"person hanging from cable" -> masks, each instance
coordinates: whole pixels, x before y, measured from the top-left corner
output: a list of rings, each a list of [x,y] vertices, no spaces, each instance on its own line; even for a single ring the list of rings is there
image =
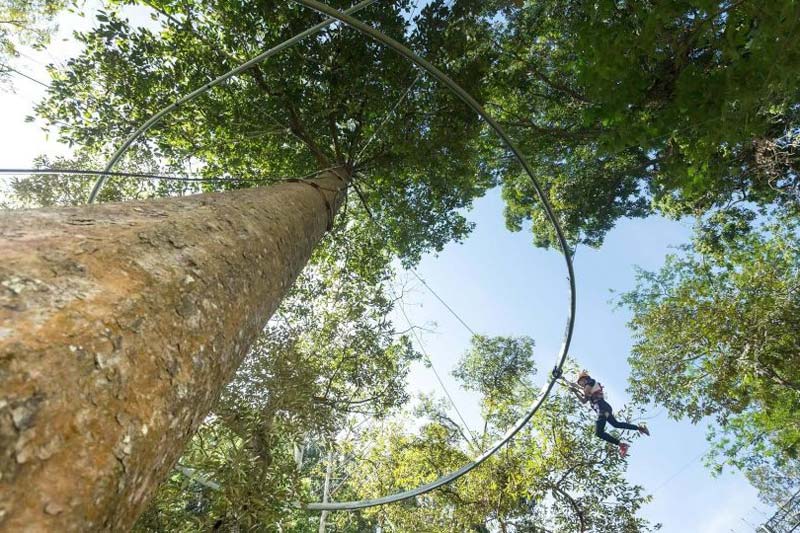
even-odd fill
[[[590,376],[586,370],[582,370],[577,376],[576,383],[564,381],[582,403],[590,402],[591,406],[598,413],[598,418],[595,424],[595,433],[597,437],[619,447],[620,455],[625,458],[630,446],[604,431],[607,422],[616,428],[621,429],[635,430],[649,436],[650,432],[644,424],[638,425],[618,421],[614,416],[612,407],[604,400],[603,388],[601,384]]]

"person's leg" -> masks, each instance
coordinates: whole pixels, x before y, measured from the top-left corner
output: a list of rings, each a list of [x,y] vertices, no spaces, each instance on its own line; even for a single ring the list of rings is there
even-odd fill
[[[624,429],[640,431],[641,429],[639,426],[625,422],[621,422],[615,419],[613,413],[609,412],[607,419],[610,424],[614,427],[620,429]]]
[[[597,419],[596,424],[595,432],[596,436],[603,440],[616,445],[620,445],[620,441],[611,435],[605,432],[606,418],[608,413],[601,410]]]

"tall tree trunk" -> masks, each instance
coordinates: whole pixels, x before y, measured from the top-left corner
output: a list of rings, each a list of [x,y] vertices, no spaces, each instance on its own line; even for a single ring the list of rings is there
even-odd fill
[[[344,199],[344,181],[329,172],[307,183],[283,183],[268,187],[163,200],[0,213],[0,531],[76,531],[129,529],[214,403],[311,254]]]

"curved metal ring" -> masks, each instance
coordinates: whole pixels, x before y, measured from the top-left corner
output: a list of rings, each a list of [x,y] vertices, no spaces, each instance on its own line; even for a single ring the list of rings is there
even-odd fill
[[[104,173],[109,173],[134,141],[138,139],[144,132],[157,123],[170,112],[187,103],[230,78],[265,60],[311,35],[315,34],[337,20],[329,18],[324,21],[315,25],[225,73],[155,113],[126,138],[123,143],[112,156],[104,169]],[[108,176],[102,175],[95,183],[88,199],[89,204],[93,203],[106,180]],[[347,13],[354,13],[376,2],[378,0],[364,0],[345,11]]]
[[[567,267],[570,296],[568,318],[562,345],[557,356],[557,364],[551,380],[543,386],[528,412],[498,441],[478,458],[456,470],[429,483],[407,491],[401,492],[370,500],[343,502],[314,503],[305,505],[305,509],[322,511],[343,510],[352,510],[396,502],[417,496],[449,483],[469,472],[495,453],[512,438],[536,413],[554,387],[567,356],[573,332],[576,303],[576,291],[573,267],[570,250],[562,229],[545,194],[536,179],[526,159],[498,123],[490,117],[476,100],[447,75],[432,64],[403,45],[375,29],[348,15],[315,0],[295,0],[305,6],[344,23],[401,54],[444,84],[468,106],[489,124],[515,156],[529,176],[546,212],[547,217],[555,229],[560,247]]]
[[[222,75],[159,111],[128,136],[106,165],[105,172],[109,172],[135,140],[170,112],[206,92],[215,86],[311,35],[338,20],[395,50],[443,83],[491,126],[516,157],[532,180],[534,187],[557,234],[559,244],[567,266],[570,295],[570,305],[566,328],[556,367],[560,370],[566,359],[573,331],[576,302],[574,272],[569,249],[566,239],[549,203],[524,157],[504,131],[467,92],[440,70],[396,41],[348,15],[373,4],[376,0],[365,0],[347,10],[343,13],[313,0],[294,0],[310,8],[327,15],[329,19],[312,27]],[[414,489],[371,500],[309,504],[304,507],[310,510],[351,510],[391,503],[418,496],[455,480],[478,466],[508,442],[536,413],[554,386],[557,378],[555,377],[543,386],[528,412],[503,437],[481,456],[453,472]],[[103,175],[96,181],[87,203],[92,203],[106,181]]]

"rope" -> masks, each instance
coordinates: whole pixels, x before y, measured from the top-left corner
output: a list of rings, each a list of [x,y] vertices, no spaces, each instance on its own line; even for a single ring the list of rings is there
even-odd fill
[[[422,77],[422,73],[420,72],[390,110],[386,114],[383,119],[374,132],[356,156],[355,161],[358,162],[369,146],[383,128],[388,122],[399,106],[407,97],[413,88]]]
[[[415,277],[450,313],[454,317],[464,326],[464,328],[474,336],[478,335],[444,300],[437,292],[433,290],[419,274],[413,269],[410,270]]]
[[[652,492],[653,495],[664,487],[710,451],[714,444],[706,446],[703,451],[681,467],[674,473],[658,485]],[[753,444],[758,439],[764,436],[764,432],[758,433],[752,437],[749,441],[740,443],[736,448],[735,454],[742,450],[744,448]]]
[[[406,312],[401,300],[397,296],[392,288],[393,297],[400,302],[400,310],[417,342],[421,350],[441,387],[458,417],[471,437],[473,444],[477,445],[477,440],[454,401],[432,361]],[[412,273],[473,335],[477,335],[444,300],[418,275],[414,269],[410,269]],[[380,230],[388,233],[384,227],[376,220],[372,212],[366,202],[366,200],[359,188],[353,183],[354,187],[360,200],[368,215],[369,220]]]
[[[418,274],[416,270],[412,268],[409,270],[415,277],[449,312],[452,316],[458,320],[470,334],[474,336],[477,334],[474,329],[470,327],[460,315]],[[366,199],[360,189],[354,181],[353,186],[358,196],[361,203],[368,215],[368,217],[378,228],[387,233],[388,232],[375,218],[373,213],[366,202]]]
[[[331,204],[323,190],[334,193],[334,198],[339,195],[340,189],[330,189],[322,187],[318,184],[312,181],[309,181],[305,179],[296,179],[295,178],[284,180],[288,182],[301,183],[307,185],[315,189],[319,194],[324,204],[328,216],[327,219],[326,231],[331,231],[333,227],[335,213]],[[336,177],[344,181],[346,188],[347,184],[337,173]]]
[[[406,312],[401,300],[397,296],[392,288],[393,297],[400,302],[400,310],[407,323],[431,369],[454,410],[473,441],[472,444],[478,447],[478,442],[452,397],[432,361]],[[444,300],[418,275],[414,269],[410,269],[414,275],[461,323],[473,336],[477,335]],[[361,203],[368,215],[369,220],[380,230],[388,234],[388,231],[377,221],[368,205],[364,195],[354,182],[353,185]]]
[[[265,182],[267,179],[248,180],[239,178],[197,178],[163,175],[144,173],[132,173],[116,171],[105,171],[86,169],[75,169],[39,168],[35,169],[27,168],[0,168],[0,175],[67,175],[100,176],[108,176],[138,179],[147,179],[169,181],[208,183],[239,182]]]
[[[667,478],[663,481],[653,490],[651,494],[654,495],[665,486],[675,479],[677,477],[700,459],[708,452],[708,447],[699,454],[686,463],[680,468]]]

